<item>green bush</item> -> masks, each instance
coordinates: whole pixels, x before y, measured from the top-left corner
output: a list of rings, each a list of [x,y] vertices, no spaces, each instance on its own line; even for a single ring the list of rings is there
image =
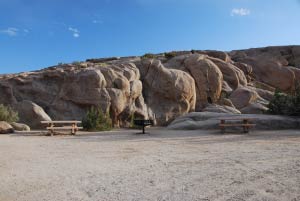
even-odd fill
[[[2,104],[0,104],[0,121],[13,122],[17,122],[19,120],[18,113],[14,111],[11,107],[7,106],[5,106]]]
[[[164,53],[164,56],[168,59],[170,59],[176,56],[177,56],[176,52],[167,52],[169,53]]]
[[[87,115],[82,119],[82,125],[85,130],[92,131],[104,131],[111,130],[112,128],[112,121],[109,116],[109,114],[104,114],[101,108],[99,108],[91,107],[89,111],[85,114]]]
[[[296,89],[294,93],[290,94],[285,94],[283,93],[278,90],[276,90],[273,98],[270,102],[268,106],[269,110],[268,111],[269,114],[283,115],[296,116],[300,116],[300,87],[296,87]]]
[[[142,56],[142,59],[152,59],[156,57],[155,54],[149,53],[145,54]]]
[[[79,61],[73,61],[72,64],[75,65],[80,65],[82,63]]]

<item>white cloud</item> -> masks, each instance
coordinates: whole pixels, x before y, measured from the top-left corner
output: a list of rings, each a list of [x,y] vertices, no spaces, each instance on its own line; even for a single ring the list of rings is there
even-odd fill
[[[73,37],[78,38],[80,36],[79,33],[73,33]]]
[[[80,31],[79,30],[75,28],[70,27],[67,29],[71,32],[72,32],[73,37],[76,38],[80,37]]]
[[[2,34],[5,34],[12,37],[15,36],[17,36],[19,31],[19,29],[13,27],[9,27],[11,28],[8,28],[4,30],[0,30],[1,35]]]
[[[70,27],[67,29],[72,32],[79,32],[78,29]]]
[[[10,36],[10,37],[14,37],[20,35],[24,36],[30,33],[30,30],[28,29],[21,29],[21,30],[17,28],[11,27],[8,28],[3,30],[0,30],[0,34],[4,34]]]
[[[251,11],[249,9],[243,8],[234,8],[233,10],[232,8],[231,15],[232,16],[237,16],[235,15],[241,16],[245,16],[250,15]]]
[[[104,22],[101,20],[93,20],[92,23],[97,24],[102,24]]]

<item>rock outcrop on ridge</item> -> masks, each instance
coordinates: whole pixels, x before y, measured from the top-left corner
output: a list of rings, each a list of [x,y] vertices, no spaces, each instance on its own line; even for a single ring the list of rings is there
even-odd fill
[[[104,112],[109,113],[115,126],[128,126],[132,117],[137,118],[154,119],[158,125],[166,125],[178,117],[191,112],[211,111],[225,113],[252,113],[259,114],[264,112],[276,88],[286,92],[293,90],[296,84],[300,79],[300,46],[286,46],[284,47],[271,47],[228,52],[214,51],[184,51],[161,54],[147,54],[141,57],[133,57],[94,59],[90,59],[84,62],[75,62],[71,64],[62,64],[37,71],[14,74],[0,75],[0,103],[11,106],[19,112],[21,122],[28,124],[32,128],[39,128],[41,120],[81,120],[90,106],[100,106]]]

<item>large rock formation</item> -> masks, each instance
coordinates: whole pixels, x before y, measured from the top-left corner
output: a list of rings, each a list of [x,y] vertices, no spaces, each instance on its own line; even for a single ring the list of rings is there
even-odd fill
[[[84,62],[69,64],[63,64],[32,72],[4,75],[0,75],[0,103],[11,106],[20,113],[20,121],[27,124],[32,128],[40,128],[40,120],[81,120],[90,106],[101,107],[103,111],[109,113],[115,126],[128,126],[132,116],[136,118],[155,119],[158,125],[166,125],[177,117],[190,112],[212,111],[222,113],[262,113],[267,110],[266,106],[271,99],[276,88],[288,92],[294,89],[295,85],[300,79],[300,46],[288,46],[286,47],[272,47],[228,52],[212,51],[201,51],[195,50],[152,55],[148,54],[141,57],[128,57],[120,58],[116,57],[101,59],[91,59]]]
[[[42,128],[41,121],[51,121],[51,119],[41,107],[36,104],[32,102],[27,100],[23,100],[15,104],[15,108],[18,112],[19,116],[23,123],[30,125],[35,128]]]
[[[144,60],[140,68],[141,73],[142,77],[141,77],[144,88],[144,96],[147,101],[148,105],[152,110],[155,113],[156,119],[162,126],[177,117],[181,115],[195,110],[196,97],[195,88],[195,83],[193,78],[189,74],[179,70],[165,68],[162,63],[158,60],[150,59],[152,60]]]
[[[221,94],[223,79],[223,75],[219,68],[210,60],[202,55],[195,54],[191,56],[184,61],[184,65],[188,71],[193,77],[196,83],[196,89],[197,87],[196,96],[197,97],[196,104],[196,109],[199,110],[203,109],[206,104],[210,102],[211,103],[216,103],[219,99]]]
[[[293,89],[297,80],[299,81],[300,63],[300,46],[285,46],[281,47],[271,47],[251,49],[247,50],[233,51],[229,54],[234,61],[245,63],[252,66],[253,72],[255,79],[259,81],[267,84],[273,87],[278,88],[284,91],[289,91]]]
[[[149,114],[142,95],[142,86],[139,71],[134,64],[105,65],[86,63],[88,65],[66,65],[54,67],[34,72],[9,75],[0,78],[0,87],[5,95],[10,101],[4,98],[3,103],[12,105],[20,114],[20,121],[29,125],[33,128],[40,128],[40,121],[53,119],[58,120],[63,120],[82,119],[87,109],[92,106],[101,107],[104,112],[109,112],[114,120],[115,125],[124,122],[129,115],[134,113],[138,116],[148,118]]]

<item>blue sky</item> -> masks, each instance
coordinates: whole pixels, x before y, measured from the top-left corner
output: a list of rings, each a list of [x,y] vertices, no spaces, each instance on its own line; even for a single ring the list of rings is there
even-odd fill
[[[156,53],[174,50],[209,49],[228,50],[275,45],[300,45],[300,0],[168,0],[0,0],[0,53],[1,57],[0,73],[6,73],[19,72],[39,69],[62,62],[65,63],[93,58],[115,56],[143,55],[145,53]]]

